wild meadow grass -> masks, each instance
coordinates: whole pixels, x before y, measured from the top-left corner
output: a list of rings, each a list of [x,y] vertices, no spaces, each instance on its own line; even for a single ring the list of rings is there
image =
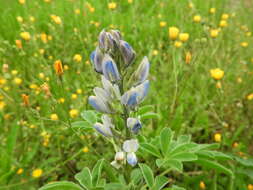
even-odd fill
[[[252,19],[253,3],[249,0],[115,0],[0,0],[0,141],[0,189],[13,190],[33,190],[57,181],[69,181],[79,185],[68,187],[48,187],[56,190],[67,189],[130,189],[143,190],[147,189],[228,190],[253,190],[253,65],[253,39],[252,35],[253,23]],[[104,131],[108,135],[97,133],[96,129],[104,125],[101,120],[102,115],[94,104],[89,104],[89,97],[94,96],[94,87],[101,87],[101,72],[114,86],[132,82],[126,77],[123,82],[122,75],[126,72],[126,76],[134,75],[139,81],[120,90],[120,96],[134,88],[139,93],[146,89],[136,87],[144,83],[139,76],[145,75],[144,79],[149,81],[149,91],[144,101],[144,96],[133,106],[119,99],[113,111],[105,113],[111,117],[112,132]],[[119,68],[120,80],[113,72],[106,75],[106,71],[94,72],[94,62],[90,55],[100,44],[99,39],[102,30],[107,32],[120,31],[121,35],[120,39],[129,42],[135,53],[135,59],[126,70]],[[127,148],[121,148],[125,142],[130,146],[138,140],[138,150],[128,152]],[[109,47],[110,53],[118,67],[125,62],[114,53]],[[143,61],[143,56],[148,56],[144,63],[149,65],[149,71],[137,68]],[[180,147],[180,156],[171,150]],[[128,55],[117,49],[127,58],[132,56],[130,51]],[[130,126],[126,123],[128,117],[132,118]],[[110,101],[114,101],[118,98],[114,96]],[[109,54],[106,49],[102,54]],[[86,187],[89,180],[93,182]],[[115,142],[110,139],[115,137]]]

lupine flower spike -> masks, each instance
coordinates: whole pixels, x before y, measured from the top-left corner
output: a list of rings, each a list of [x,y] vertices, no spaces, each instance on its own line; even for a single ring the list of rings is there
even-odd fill
[[[113,144],[116,153],[115,154],[114,159],[111,163],[114,167],[118,169],[127,163],[134,167],[138,161],[136,154],[139,146],[138,140],[134,137],[141,132],[142,126],[140,119],[140,117],[135,114],[137,108],[144,100],[148,93],[149,85],[148,74],[149,76],[150,63],[147,57],[143,58],[139,66],[134,66],[134,60],[137,55],[129,43],[122,39],[121,33],[117,30],[104,31],[104,30],[100,32],[98,40],[98,45],[95,50],[91,53],[90,57],[94,70],[101,75],[102,87],[95,87],[93,91],[94,95],[90,96],[88,99],[89,104],[97,111],[103,114],[101,118],[102,122],[98,122],[94,124],[94,129],[106,139]],[[118,118],[114,116],[117,115],[125,122],[118,122],[120,123],[124,123],[125,126],[118,126],[115,122]],[[136,71],[128,75],[129,70],[125,70],[131,66],[136,67]],[[127,76],[131,76],[128,78],[124,78]]]

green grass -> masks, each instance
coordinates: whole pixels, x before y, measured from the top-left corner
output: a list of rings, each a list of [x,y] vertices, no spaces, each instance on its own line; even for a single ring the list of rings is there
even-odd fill
[[[115,1],[118,7],[114,10],[109,10],[107,5],[111,1],[54,0],[50,3],[46,3],[42,0],[27,0],[26,4],[22,5],[16,0],[0,0],[0,66],[8,64],[8,71],[1,71],[0,78],[6,80],[6,84],[0,84],[1,101],[7,105],[0,111],[1,116],[0,135],[1,142],[0,149],[0,189],[16,190],[23,189],[34,190],[50,181],[63,180],[72,180],[75,173],[86,166],[93,166],[102,156],[109,162],[113,157],[115,153],[104,150],[111,148],[103,139],[92,132],[85,132],[73,130],[69,124],[75,121],[81,120],[81,116],[72,119],[69,114],[70,109],[77,109],[80,113],[87,109],[92,109],[87,103],[88,96],[92,94],[92,89],[99,84],[99,75],[94,73],[91,65],[88,61],[90,53],[95,49],[98,35],[103,28],[110,29],[111,27],[119,29],[138,54],[134,66],[138,65],[144,55],[148,56],[151,63],[151,72],[150,76],[151,86],[149,97],[143,104],[153,104],[156,112],[160,115],[160,119],[154,119],[144,122],[143,133],[149,137],[159,134],[162,128],[169,127],[174,130],[177,136],[184,134],[191,134],[195,142],[204,143],[214,143],[214,133],[222,133],[222,139],[219,150],[234,155],[241,154],[251,164],[247,165],[243,162],[232,162],[228,165],[236,174],[234,189],[246,189],[247,185],[253,181],[252,164],[252,152],[253,100],[248,100],[247,96],[253,92],[253,65],[252,61],[253,41],[252,36],[246,36],[241,27],[246,25],[251,33],[253,23],[251,19],[252,7],[246,8],[243,0],[237,1],[236,7],[233,0],[193,0],[194,9],[188,8],[189,1],[167,0],[133,0],[132,5],[126,0]],[[200,175],[191,176],[187,173],[201,170],[201,168],[186,166],[184,174],[174,174],[168,177],[173,178],[173,182],[188,189],[199,189],[199,182],[204,181],[209,189],[214,189],[213,182],[214,171],[203,170]],[[183,32],[189,33],[190,39],[179,48],[174,47],[174,42],[168,38],[168,30],[169,26],[176,26]],[[228,26],[220,31],[218,37],[214,39],[209,36],[209,28],[218,29],[221,15],[225,13],[229,14]],[[216,82],[210,75],[209,71],[214,68],[220,68],[226,73],[221,81],[222,88],[216,88]],[[61,82],[56,75],[53,66],[56,59],[61,60],[64,65],[69,67],[65,70]],[[20,33],[24,31],[30,32],[31,41],[22,40],[22,50],[16,47],[15,40],[21,40]],[[226,189],[227,179],[219,175],[217,179],[217,189]],[[52,36],[52,40],[44,44],[39,37],[42,32]],[[37,179],[32,177],[32,171],[37,168],[43,169],[43,175]],[[30,106],[23,106],[21,94],[29,94]],[[62,24],[58,25],[51,21],[50,14],[55,14],[61,18]],[[43,131],[51,135],[48,146],[43,146]],[[190,64],[185,64],[185,54],[188,50],[193,54]],[[47,96],[41,87],[45,82],[50,88],[50,96]],[[192,17],[197,14],[201,15],[203,23],[194,23]],[[72,60],[75,54],[82,54],[82,61],[78,63]],[[82,93],[77,95],[77,99],[71,99],[72,94],[78,89],[82,89]],[[52,121],[49,116],[54,112],[59,116],[59,121]],[[12,82],[15,77],[21,78],[23,82],[18,86]],[[95,12],[91,13],[87,7],[87,1],[95,8]],[[211,7],[216,7],[216,13],[212,15],[208,12]],[[244,41],[248,42],[249,46],[244,48],[239,45]],[[20,16],[25,20],[20,24],[15,17]],[[20,167],[24,170],[21,175],[15,174]],[[164,27],[159,26],[160,21],[164,21],[168,24]],[[82,152],[83,147],[89,147],[89,153]],[[231,146],[234,142],[240,143],[236,149]],[[31,83],[39,87],[35,90],[30,88]],[[65,103],[58,103],[59,98],[65,98]],[[75,14],[75,9],[80,9],[81,14]],[[29,21],[31,15],[35,18],[35,22]],[[46,53],[40,54],[39,49],[44,49]],[[14,76],[12,70],[17,70],[18,74]],[[39,77],[40,72],[44,74],[44,78]],[[95,26],[92,22],[97,22],[99,26]],[[158,54],[154,55],[154,50],[158,50]],[[240,77],[242,82],[238,83]]]

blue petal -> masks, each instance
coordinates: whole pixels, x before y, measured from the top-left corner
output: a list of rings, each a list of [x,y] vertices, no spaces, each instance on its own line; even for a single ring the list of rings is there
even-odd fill
[[[120,80],[120,76],[116,65],[109,56],[106,56],[106,57],[103,62],[103,73],[106,79],[112,82],[117,82],[115,81]]]
[[[135,166],[136,165],[138,161],[136,156],[135,153],[131,152],[132,153],[128,153],[127,156],[127,160],[128,164],[132,165],[130,166]]]
[[[138,93],[134,91],[131,95],[130,93],[130,96],[127,102],[127,106],[133,107],[137,105],[138,103],[137,99],[138,97]]]

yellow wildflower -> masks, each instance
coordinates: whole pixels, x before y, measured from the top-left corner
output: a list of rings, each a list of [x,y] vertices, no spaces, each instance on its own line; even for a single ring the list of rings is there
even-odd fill
[[[179,33],[179,29],[178,28],[173,26],[174,27],[169,27],[169,38],[173,40],[174,40],[178,37]]]
[[[176,41],[175,40],[174,45],[176,48],[180,48],[182,46],[182,42],[180,41]]]
[[[162,21],[159,23],[160,27],[165,27],[167,24],[167,22],[163,21]]]
[[[193,18],[193,20],[195,23],[199,23],[201,20],[201,16],[199,15],[195,15]]]
[[[23,172],[23,168],[19,168],[16,173],[16,174],[21,175]]]
[[[85,153],[89,152],[89,150],[87,146],[86,146],[81,150]]]
[[[227,20],[229,18],[229,14],[224,13],[224,15],[223,13],[221,17],[222,19],[223,20]]]
[[[21,4],[25,4],[26,1],[24,0],[19,0],[20,5]]]
[[[32,38],[31,37],[29,32],[21,32],[20,35],[21,38],[27,41],[28,41]]]
[[[187,33],[180,33],[179,36],[180,41],[185,42],[189,39],[189,34]]]
[[[43,171],[42,169],[35,169],[34,171],[33,169],[32,175],[34,178],[38,178],[42,175]]]
[[[215,133],[214,138],[215,142],[221,142],[222,137],[220,133]]]
[[[22,79],[21,78],[15,77],[13,81],[14,83],[18,85],[22,84]]]
[[[210,31],[210,35],[212,38],[216,38],[218,36],[219,32],[219,30],[217,29],[211,29]]]
[[[71,118],[73,118],[77,117],[79,113],[78,110],[74,109],[71,109],[69,112]]]
[[[63,74],[63,69],[61,60],[56,60],[54,63],[54,68],[57,75],[59,76]]]
[[[214,14],[216,12],[216,8],[210,8],[209,12],[210,14]]]
[[[219,80],[223,78],[224,74],[224,71],[218,68],[214,68],[216,69],[211,69],[210,71],[211,77],[215,79],[215,80]]]
[[[52,15],[50,16],[53,22],[59,25],[62,23],[61,18],[60,17],[55,15]]]
[[[55,114],[51,114],[50,116],[51,120],[57,121],[58,119],[58,115],[54,113]]]
[[[228,25],[226,20],[221,20],[219,24],[220,27],[226,27]]]
[[[188,51],[187,53],[186,51],[185,60],[186,64],[190,64],[192,57],[191,53]]]
[[[75,54],[73,58],[73,60],[77,62],[81,62],[82,60],[82,56],[79,54]]]
[[[206,188],[206,186],[204,182],[202,181],[200,181],[199,186],[201,190],[205,190]]]
[[[114,10],[112,9],[116,9],[117,5],[115,2],[112,2],[108,3],[108,8]]]
[[[244,48],[248,47],[248,42],[242,42],[240,43],[241,47],[245,47]]]

